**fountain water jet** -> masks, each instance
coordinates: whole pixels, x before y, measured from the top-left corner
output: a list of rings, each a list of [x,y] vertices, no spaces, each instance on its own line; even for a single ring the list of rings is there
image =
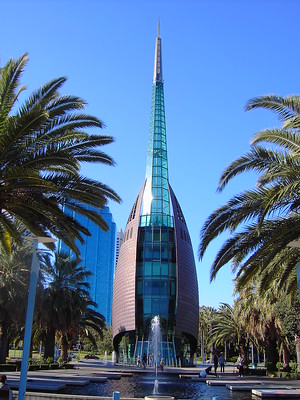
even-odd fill
[[[157,376],[157,367],[160,357],[164,354],[161,354],[162,340],[161,329],[160,324],[160,320],[159,316],[155,316],[151,321],[151,331],[149,337],[149,348],[150,354],[153,354],[153,357],[155,369],[155,378],[154,385],[153,394],[145,397],[145,400],[155,399],[156,400],[174,400],[174,397],[168,396],[159,395],[159,389],[158,391],[159,383]]]
[[[160,320],[159,316],[155,316],[151,321],[151,329],[149,337],[149,350],[153,357],[156,378],[157,380],[157,367],[161,349],[161,333]]]

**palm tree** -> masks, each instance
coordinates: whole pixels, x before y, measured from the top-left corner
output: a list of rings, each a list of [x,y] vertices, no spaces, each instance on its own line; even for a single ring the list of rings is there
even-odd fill
[[[97,341],[102,338],[104,333],[106,329],[104,316],[95,310],[97,304],[89,299],[85,298],[82,303],[82,314],[78,325],[73,325],[68,331],[66,336],[68,344],[71,343],[78,343],[78,338],[83,339],[85,343],[89,341],[93,348],[96,349],[98,344]],[[67,356],[67,351],[66,347],[64,353],[64,358],[68,357]]]
[[[30,243],[26,243],[20,248],[16,247],[16,243],[12,242],[10,254],[7,254],[0,244],[0,364],[6,363],[6,356],[8,356],[9,339],[12,332],[20,329],[25,320],[25,309],[26,303],[25,299],[27,295],[30,265],[32,254],[32,246]]]
[[[205,362],[205,358],[204,360],[205,354],[209,348],[209,336],[211,331],[213,327],[213,322],[212,322],[216,313],[216,310],[212,307],[201,306],[199,309],[199,332],[198,339],[200,342],[198,346],[201,350],[202,357],[202,361]],[[213,347],[210,352],[213,353]]]
[[[259,278],[254,279],[251,284],[249,284],[241,289],[237,302],[237,311],[240,316],[244,328],[247,332],[252,341],[256,343],[259,348],[263,348],[266,354],[268,370],[276,371],[276,364],[279,358],[279,348],[282,347],[287,363],[289,362],[289,352],[283,337],[282,334],[282,327],[281,322],[275,311],[275,307],[278,301],[278,289],[275,283],[262,297],[260,290]]]
[[[45,346],[44,358],[53,357],[54,353],[55,337],[59,335],[62,346],[62,356],[66,361],[67,355],[68,334],[72,331],[80,329],[80,331],[89,334],[89,327],[100,333],[105,326],[104,317],[93,309],[97,305],[90,300],[89,291],[89,284],[87,280],[91,273],[83,266],[79,265],[80,259],[71,259],[66,254],[60,253],[55,253],[53,262],[46,256],[41,268],[44,276],[45,286],[37,303],[37,307],[36,320],[41,331],[41,337]]]
[[[65,77],[52,80],[35,91],[20,105],[20,93],[26,89],[20,85],[20,79],[28,60],[28,55],[24,54],[17,60],[10,60],[0,71],[0,241],[7,250],[9,245],[8,235],[21,242],[16,223],[21,221],[30,232],[37,236],[54,236],[61,239],[78,254],[78,249],[75,243],[76,239],[83,241],[82,235],[89,235],[89,231],[69,215],[65,215],[61,206],[68,205],[69,208],[86,216],[106,231],[108,226],[98,212],[87,208],[87,205],[100,209],[104,207],[109,199],[120,202],[119,196],[110,188],[104,184],[81,175],[80,170],[81,163],[102,163],[113,166],[114,162],[112,158],[98,148],[115,140],[110,136],[86,133],[83,129],[90,128],[100,129],[105,125],[96,117],[77,111],[85,108],[85,102],[78,97],[69,95],[60,95],[59,90],[66,81]]]
[[[249,335],[243,324],[243,320],[238,310],[237,302],[236,300],[233,307],[227,303],[222,303],[217,312],[212,322],[213,323],[213,327],[210,333],[210,341],[216,345],[223,344],[227,341],[235,345],[243,356],[246,361],[246,365],[248,365]]]
[[[199,250],[199,258],[201,259],[211,241],[220,234],[226,231],[230,232],[229,238],[224,243],[216,256],[211,268],[211,280],[215,278],[219,270],[228,262],[232,262],[232,268],[239,279],[241,287],[251,280],[254,275],[264,275],[263,286],[265,290],[272,284],[275,275],[278,279],[278,286],[292,292],[296,290],[297,286],[295,270],[300,258],[299,250],[288,245],[293,241],[298,241],[300,237],[300,215],[299,211],[300,201],[300,137],[299,133],[300,121],[300,96],[292,96],[285,98],[273,96],[264,96],[250,100],[246,106],[247,110],[258,108],[270,109],[276,113],[283,122],[282,129],[268,129],[258,133],[253,138],[250,151],[230,164],[225,170],[220,178],[218,191],[222,191],[231,179],[242,172],[255,171],[258,175],[256,189],[246,190],[235,196],[209,216],[202,229]]]

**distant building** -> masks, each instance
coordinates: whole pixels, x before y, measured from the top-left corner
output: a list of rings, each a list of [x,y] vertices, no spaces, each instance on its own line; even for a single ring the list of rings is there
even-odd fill
[[[164,86],[162,74],[161,39],[158,32],[156,40],[151,112],[146,171],[146,179],[138,195],[128,219],[121,247],[114,280],[113,309],[112,322],[113,342],[116,351],[123,360],[133,359],[144,352],[149,356],[151,352],[150,340],[151,328],[151,320],[159,315],[162,333],[162,341],[158,356],[163,357],[165,365],[174,365],[191,363],[197,344],[199,313],[198,287],[194,255],[187,225],[178,201],[169,183],[164,102]],[[182,164],[184,160],[177,160]]]
[[[120,248],[122,241],[124,235],[122,230],[121,228],[117,231],[116,242],[116,266],[118,261]]]
[[[89,230],[92,236],[84,236],[85,243],[81,244],[78,240],[76,243],[80,251],[80,256],[82,260],[81,264],[85,266],[88,270],[92,272],[92,276],[89,278],[90,288],[90,293],[92,300],[98,304],[97,311],[101,313],[105,318],[107,325],[111,326],[112,316],[112,305],[113,279],[115,268],[116,234],[116,226],[108,206],[99,211],[101,215],[109,227],[109,231],[104,231],[93,222],[86,217],[72,212],[73,217],[81,224]],[[63,251],[72,255],[73,253],[61,240],[59,243],[59,251]],[[71,211],[66,210],[64,211],[68,213]]]

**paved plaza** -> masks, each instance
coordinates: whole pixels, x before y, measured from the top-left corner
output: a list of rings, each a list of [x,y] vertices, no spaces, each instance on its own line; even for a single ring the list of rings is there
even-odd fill
[[[63,394],[57,393],[67,385],[74,386],[83,386],[93,382],[103,382],[109,379],[122,379],[123,376],[130,376],[133,374],[147,374],[155,370],[148,368],[144,369],[136,366],[120,365],[115,365],[98,360],[84,360],[74,363],[74,369],[37,371],[28,371],[28,377],[26,399],[34,400],[43,399],[60,399],[77,400],[86,398],[90,400],[99,399],[111,399],[112,397],[81,396]],[[200,378],[199,374],[206,367],[201,365],[196,367],[186,368],[165,367],[163,372],[159,370],[159,376],[177,376],[184,380],[188,380],[204,382],[208,385],[213,386],[225,386],[231,391],[247,391],[251,392],[260,398],[300,398],[300,380],[277,378],[249,375],[242,378],[239,378],[234,365],[225,365],[225,373],[218,373],[217,377],[210,375],[205,378]],[[16,398],[19,385],[20,372],[7,372],[8,384],[11,386]]]

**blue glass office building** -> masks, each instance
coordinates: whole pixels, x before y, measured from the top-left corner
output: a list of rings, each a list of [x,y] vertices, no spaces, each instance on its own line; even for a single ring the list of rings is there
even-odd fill
[[[78,240],[76,243],[80,251],[80,256],[82,260],[81,264],[86,266],[88,270],[92,272],[92,276],[89,278],[91,299],[98,304],[97,311],[101,313],[105,318],[107,325],[111,326],[112,316],[112,306],[113,280],[115,265],[116,233],[116,226],[108,206],[99,211],[97,210],[101,215],[109,227],[109,231],[104,231],[93,222],[86,217],[79,214],[73,216],[77,221],[89,230],[92,236],[84,236],[85,242],[83,245]],[[61,241],[59,243],[59,250],[72,254],[71,250]],[[71,211],[65,210],[66,214]]]

